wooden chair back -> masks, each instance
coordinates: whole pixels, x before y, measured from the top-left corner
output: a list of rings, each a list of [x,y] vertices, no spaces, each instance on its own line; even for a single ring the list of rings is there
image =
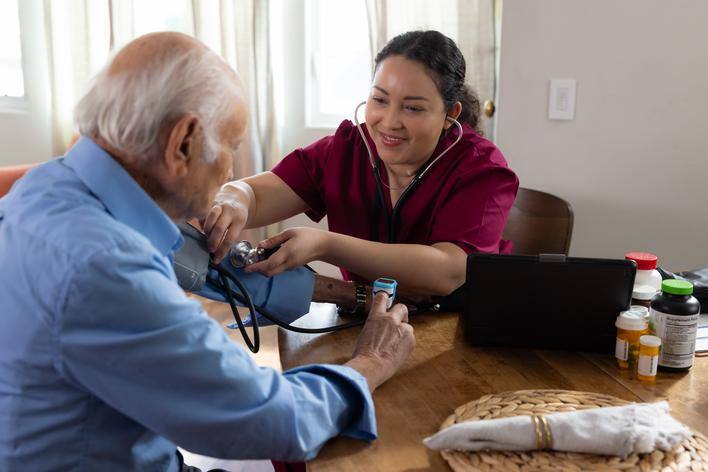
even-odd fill
[[[568,254],[571,241],[573,226],[573,211],[571,205],[563,199],[554,195],[544,192],[521,187],[509,214],[502,238],[513,241],[512,253],[533,255],[542,254]]]

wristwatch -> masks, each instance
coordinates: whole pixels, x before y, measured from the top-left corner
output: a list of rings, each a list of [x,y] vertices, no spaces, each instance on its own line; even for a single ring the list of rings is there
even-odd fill
[[[338,312],[342,314],[351,315],[360,314],[364,314],[366,309],[367,297],[367,288],[365,285],[355,282],[355,303],[353,307],[349,309],[342,307],[338,305]]]

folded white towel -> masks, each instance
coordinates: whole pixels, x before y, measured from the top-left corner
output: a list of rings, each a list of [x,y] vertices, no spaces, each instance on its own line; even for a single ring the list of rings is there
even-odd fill
[[[619,456],[625,458],[632,453],[650,453],[656,448],[668,451],[693,434],[688,428],[670,415],[668,402],[663,401],[658,403],[631,404],[617,407],[596,408],[571,412],[554,413],[545,415],[550,431],[550,448],[559,451],[588,453]],[[455,424],[423,440],[426,446],[435,450],[451,450],[475,451],[486,449],[523,451],[539,449],[541,434],[545,433],[542,421],[536,422],[529,416],[516,416],[499,419],[472,421]]]

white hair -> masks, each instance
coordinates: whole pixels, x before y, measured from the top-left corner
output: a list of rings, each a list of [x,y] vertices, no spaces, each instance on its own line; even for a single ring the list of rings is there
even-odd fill
[[[206,162],[213,162],[218,155],[219,141],[219,126],[229,115],[233,102],[232,98],[238,93],[236,76],[228,73],[228,66],[213,52],[207,48],[197,47],[186,50],[166,47],[149,64],[137,71],[107,74],[108,66],[94,77],[88,91],[77,104],[75,110],[75,121],[82,135],[100,137],[116,149],[134,157],[147,158],[163,151],[159,149],[161,134],[187,113],[194,113],[200,118],[204,133],[206,152],[203,157]]]

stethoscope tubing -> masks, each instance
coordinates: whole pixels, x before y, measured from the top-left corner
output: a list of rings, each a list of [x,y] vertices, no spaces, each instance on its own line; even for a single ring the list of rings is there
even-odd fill
[[[402,188],[402,192],[393,210],[392,214],[388,215],[388,229],[387,234],[389,243],[395,243],[395,226],[399,207],[418,184],[425,173],[453,147],[461,140],[463,133],[462,125],[455,119],[448,116],[445,118],[452,121],[456,126],[458,130],[458,135],[455,141],[444,150],[421,171],[418,172],[408,185]],[[354,121],[365,146],[374,177],[379,205],[385,210],[386,207],[382,185],[387,185],[383,183],[378,166],[377,166],[370,146],[358,118],[358,113],[361,106],[366,105],[366,100],[356,106],[354,116]]]
[[[445,118],[452,121],[456,126],[458,130],[458,135],[455,141],[438,155],[423,171],[418,173],[414,179],[414,180],[420,180],[427,171],[452,148],[461,140],[463,133],[462,125],[455,119],[448,116]],[[368,102],[364,101],[359,103],[355,109],[354,117],[354,121],[358,131],[365,145],[369,159],[370,164],[374,172],[377,168],[372,151],[364,133],[361,124],[358,119],[358,110]]]

